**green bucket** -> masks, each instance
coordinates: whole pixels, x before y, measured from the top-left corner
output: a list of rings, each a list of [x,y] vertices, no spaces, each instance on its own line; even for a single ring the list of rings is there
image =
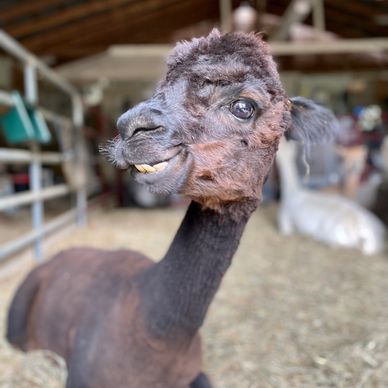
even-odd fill
[[[51,139],[51,134],[41,113],[34,107],[30,104],[24,101],[18,92],[15,90],[12,94],[13,105],[4,115],[0,116],[0,122],[3,129],[6,141],[11,144],[16,144],[31,141],[37,141],[40,143],[48,143]]]

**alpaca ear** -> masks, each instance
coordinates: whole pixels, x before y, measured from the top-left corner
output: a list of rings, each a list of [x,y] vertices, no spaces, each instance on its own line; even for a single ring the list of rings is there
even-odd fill
[[[334,140],[339,131],[339,124],[332,111],[310,100],[303,97],[290,97],[291,109],[291,117],[292,121],[290,129],[286,132],[286,138],[296,140],[304,143],[308,143],[312,144],[316,143],[329,142]]]

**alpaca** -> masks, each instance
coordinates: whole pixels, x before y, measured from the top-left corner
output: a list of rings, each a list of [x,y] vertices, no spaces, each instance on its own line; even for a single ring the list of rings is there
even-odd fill
[[[304,99],[288,99],[281,84],[277,70],[266,44],[258,35],[241,33],[221,34],[216,29],[206,37],[178,44],[168,59],[167,75],[159,84],[153,96],[123,114],[118,121],[119,136],[105,149],[117,167],[131,169],[135,179],[157,193],[182,193],[193,200],[164,258],[157,264],[141,254],[129,250],[109,251],[86,248],[75,248],[61,252],[56,257],[33,270],[18,290],[9,310],[7,337],[11,343],[23,350],[42,348],[51,350],[66,358],[68,369],[67,388],[125,388],[204,388],[212,386],[201,368],[201,346],[198,332],[203,323],[207,310],[231,261],[249,217],[259,204],[263,183],[273,162],[280,137],[287,132],[290,136],[302,138],[320,138],[330,129],[334,118],[330,112]]]
[[[282,138],[276,159],[281,179],[281,204],[278,215],[279,227],[282,233],[288,235],[295,231],[312,237],[333,246],[353,247],[359,249],[365,254],[376,254],[384,249],[385,226],[371,213],[350,199],[336,194],[316,192],[303,188],[299,178],[295,162],[296,152],[296,144],[291,141],[287,142]]]

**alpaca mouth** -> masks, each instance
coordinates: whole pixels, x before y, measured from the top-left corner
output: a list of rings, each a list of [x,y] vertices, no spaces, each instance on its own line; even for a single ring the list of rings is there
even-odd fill
[[[156,185],[159,187],[163,181],[168,182],[175,179],[183,173],[182,168],[187,158],[187,153],[184,148],[180,148],[168,159],[156,162],[157,163],[136,163],[132,164],[132,173],[135,179],[140,183],[153,186]],[[157,187],[155,187],[156,191]]]
[[[179,148],[178,145],[171,149],[167,158],[163,160],[160,160],[151,164],[152,163],[133,163],[132,166],[135,170],[135,174],[146,175],[156,175],[170,169],[174,164],[175,160],[179,159],[179,157],[183,150],[180,144]],[[173,154],[170,154],[172,150]]]

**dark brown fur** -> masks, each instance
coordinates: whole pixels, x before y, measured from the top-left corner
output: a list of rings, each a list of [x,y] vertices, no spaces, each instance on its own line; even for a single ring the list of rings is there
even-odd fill
[[[329,111],[303,99],[295,100],[295,110],[286,96],[266,44],[257,35],[237,33],[222,35],[214,30],[209,36],[178,45],[168,60],[168,71],[152,98],[128,111],[117,121],[120,134],[106,149],[110,159],[120,167],[130,169],[137,180],[156,192],[167,193],[180,192],[194,199],[167,253],[159,263],[155,264],[145,257],[132,251],[106,251],[89,248],[79,248],[65,251],[33,271],[18,290],[10,309],[7,335],[10,342],[24,350],[41,348],[53,350],[65,358],[69,369],[67,388],[210,388],[210,383],[201,370],[201,353],[198,333],[210,304],[231,261],[249,217],[260,201],[262,186],[274,159],[280,137],[290,128],[292,137],[297,135],[298,125],[291,126],[291,118],[303,127],[302,134],[313,140],[312,132],[308,132],[308,110],[312,112],[313,121],[319,135],[330,130],[333,120]],[[231,109],[232,103],[242,99],[249,99],[255,107],[253,115],[247,119],[236,118]],[[152,164],[167,161],[167,166],[163,172],[147,174],[138,172],[133,165]]]

